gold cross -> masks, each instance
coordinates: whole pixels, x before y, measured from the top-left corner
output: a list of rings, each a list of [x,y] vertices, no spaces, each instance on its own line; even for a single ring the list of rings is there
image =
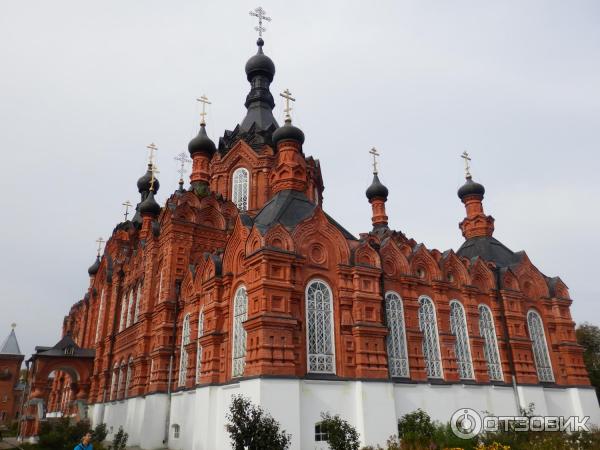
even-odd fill
[[[100,255],[102,244],[105,242],[103,238],[101,237],[99,237],[96,241],[97,244],[98,242],[97,256],[99,257]]]
[[[262,33],[267,30],[262,25],[262,21],[264,20],[270,23],[271,19],[271,18],[266,16],[266,11],[261,7],[257,7],[254,11],[250,11],[249,13],[250,15],[258,18],[258,26],[254,29],[259,32],[259,37],[262,38]]]
[[[207,114],[206,111],[206,105],[208,105],[212,104],[205,95],[203,95],[195,100],[199,101],[198,102],[202,103],[202,112],[200,113],[201,119],[200,125],[206,125],[205,118]]]
[[[128,215],[128,211],[129,207],[133,206],[128,199],[127,201],[121,204],[124,206],[125,206],[125,214],[124,212],[125,221],[127,221]]]
[[[285,114],[286,121],[291,119],[290,113],[292,109],[290,105],[290,101],[295,102],[296,100],[290,95],[292,95],[288,88],[282,93],[280,93],[280,96],[284,98],[286,102],[286,106],[284,110]]]
[[[175,160],[179,162],[180,162],[180,167],[178,171],[180,174],[180,181],[183,181],[183,176],[186,170],[184,165],[192,161],[190,158],[188,158],[185,152],[181,152],[181,153],[177,155],[174,159]]]
[[[380,156],[380,155],[374,146],[369,152],[373,157],[373,173],[376,174],[378,173],[377,166],[377,157]]]
[[[154,158],[154,152],[158,150],[158,147],[153,143],[149,144],[151,145],[146,146],[147,149],[149,149],[149,164],[153,164]]]
[[[471,159],[467,151],[464,151],[461,156],[461,158],[463,158],[465,162],[465,174],[466,178],[471,178],[470,168],[470,164],[468,163],[472,160]]]
[[[153,164],[150,170],[151,170],[150,190],[153,192],[154,192],[154,186],[156,179],[155,175],[159,173],[161,173],[160,172],[155,164]]]

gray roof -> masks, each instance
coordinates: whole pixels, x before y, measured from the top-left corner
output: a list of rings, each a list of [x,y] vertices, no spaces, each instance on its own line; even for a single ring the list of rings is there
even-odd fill
[[[54,346],[50,348],[40,346],[36,347],[36,352],[33,356],[35,357],[40,356],[63,357],[76,357],[93,358],[95,355],[95,350],[82,348],[77,345],[73,339],[71,333],[67,332],[63,338]],[[69,352],[66,352],[67,347],[71,349]]]
[[[486,236],[476,237],[466,240],[456,253],[462,257],[472,258],[479,257],[487,261],[493,262],[499,267],[505,267],[510,266],[519,262],[522,255],[511,250],[495,238]]]
[[[0,346],[0,355],[22,355],[18,343],[14,329],[12,329],[10,333]]]

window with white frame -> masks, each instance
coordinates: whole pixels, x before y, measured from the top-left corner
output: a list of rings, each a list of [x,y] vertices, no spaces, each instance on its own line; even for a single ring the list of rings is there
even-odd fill
[[[124,391],[123,386],[125,379],[125,363],[123,362],[122,361],[119,370],[118,378],[117,393],[117,398],[120,399],[122,398]]]
[[[184,386],[186,382],[187,375],[188,361],[188,353],[186,347],[190,342],[190,315],[189,313],[185,315],[183,322],[182,331],[180,358],[179,378],[178,383],[179,386]]]
[[[249,186],[249,171],[244,168],[239,168],[233,173],[232,184],[232,200],[237,206],[240,211],[246,211],[248,208]]]
[[[133,318],[133,310],[134,304],[133,306],[134,296],[134,289],[129,290],[129,297],[127,309],[127,319],[126,326],[128,327],[132,324]]]
[[[174,424],[173,427],[173,435],[174,439],[179,439],[180,435],[180,425],[176,424]]]
[[[325,429],[324,425],[320,422],[315,424],[315,442],[325,442],[329,441],[329,434]]]
[[[119,323],[119,332],[124,330],[126,322],[127,299],[127,298],[126,294],[123,294],[121,302],[120,322]]]
[[[333,302],[331,290],[327,284],[320,280],[314,280],[307,285],[306,292],[306,300],[308,367],[308,372],[321,373],[335,373],[335,353],[333,327]]]
[[[422,347],[425,360],[426,371],[428,378],[442,378],[442,366],[439,345],[438,330],[436,320],[435,308],[432,300],[426,296],[419,297],[419,323],[420,329],[423,334],[423,340]]]
[[[460,302],[454,300],[450,302],[450,324],[451,332],[455,337],[455,351],[459,375],[461,379],[474,379],[471,355],[466,318],[464,308]]]
[[[409,369],[406,340],[405,325],[402,300],[398,294],[394,292],[387,292],[385,296],[385,307],[387,324],[389,331],[387,338],[387,347],[389,372],[391,377],[409,377]]]
[[[238,377],[243,375],[245,366],[246,348],[247,333],[243,326],[243,322],[247,320],[248,299],[246,289],[243,285],[237,289],[234,298],[233,333],[233,360],[232,377]]]
[[[127,369],[125,384],[124,397],[128,396],[130,386],[133,373],[133,358],[130,358],[128,362]]]
[[[118,364],[115,364],[113,369],[111,383],[110,397],[109,395],[110,400],[114,400],[116,396],[117,383],[118,369]]]
[[[496,334],[492,312],[488,306],[483,304],[478,306],[479,314],[479,328],[481,337],[484,339],[484,356],[486,360],[488,369],[488,373],[490,380],[497,381],[502,381],[503,377]]]
[[[103,321],[105,302],[105,292],[104,287],[101,292],[98,316],[96,327],[95,342],[98,342],[100,335],[100,331],[102,327]]]
[[[140,307],[141,298],[142,290],[142,282],[140,281],[137,288],[137,289],[134,312],[134,323],[136,323],[139,321]]]
[[[530,338],[532,342],[533,354],[539,380],[542,382],[553,382],[554,378],[550,359],[542,320],[539,314],[535,310],[530,310],[527,315],[527,320]]]
[[[201,378],[202,350],[202,346],[200,343],[200,339],[204,333],[204,314],[203,310],[199,313],[198,332],[197,348],[196,369],[196,383],[199,383]]]

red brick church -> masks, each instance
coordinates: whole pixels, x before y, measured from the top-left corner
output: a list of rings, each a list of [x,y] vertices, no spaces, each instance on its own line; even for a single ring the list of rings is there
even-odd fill
[[[396,430],[397,420],[404,414],[423,407],[434,419],[445,421],[461,406],[507,415],[534,401],[538,414],[589,415],[598,424],[600,412],[583,363],[581,347],[576,343],[568,288],[560,278],[543,275],[523,251],[515,252],[494,238],[494,219],[483,210],[485,188],[468,173],[457,195],[467,211],[459,226],[465,240],[458,250],[441,251],[407,237],[386,207],[389,191],[380,180],[376,165],[363,207],[357,204],[357,213],[371,211],[372,228],[356,237],[327,213],[320,163],[304,144],[305,137],[287,113],[281,127],[273,114],[275,102],[270,89],[276,66],[263,50],[264,40],[259,37],[257,53],[247,61],[245,69],[250,89],[245,101],[247,113],[235,127],[213,142],[203,116],[198,133],[187,146],[193,163],[188,186],[182,179],[177,189],[163,194],[151,159],[146,172],[136,181],[140,196],[133,218],[117,224],[89,271],[89,287],[82,299],[73,305],[62,323],[62,341],[51,347],[38,347],[30,361],[28,406],[21,430],[32,437],[43,418],[73,414],[107,424],[113,433],[122,425],[129,434],[129,443],[147,449],[161,448],[202,450],[230,448],[223,424],[231,396],[242,393],[269,411],[292,436],[292,449],[328,448],[315,431],[322,411],[341,414],[357,428],[365,445],[383,444]]]

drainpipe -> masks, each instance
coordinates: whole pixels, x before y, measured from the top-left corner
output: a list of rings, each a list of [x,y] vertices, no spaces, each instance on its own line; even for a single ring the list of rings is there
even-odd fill
[[[511,345],[510,344],[509,331],[506,318],[506,313],[505,304],[500,291],[501,289],[501,279],[500,268],[497,267],[494,269],[496,285],[496,299],[499,303],[501,307],[503,331],[504,331],[507,348],[509,366],[511,373],[511,381],[513,388],[517,409],[517,415],[521,415],[522,404],[516,379],[516,370],[514,362],[514,357]]]
[[[170,421],[172,397],[172,379],[173,365],[175,356],[176,346],[177,321],[179,310],[179,305],[181,286],[181,280],[176,280],[175,285],[175,294],[176,294],[173,326],[172,333],[172,347],[169,361],[167,395],[167,409],[164,434],[163,444],[167,446],[169,438]]]

